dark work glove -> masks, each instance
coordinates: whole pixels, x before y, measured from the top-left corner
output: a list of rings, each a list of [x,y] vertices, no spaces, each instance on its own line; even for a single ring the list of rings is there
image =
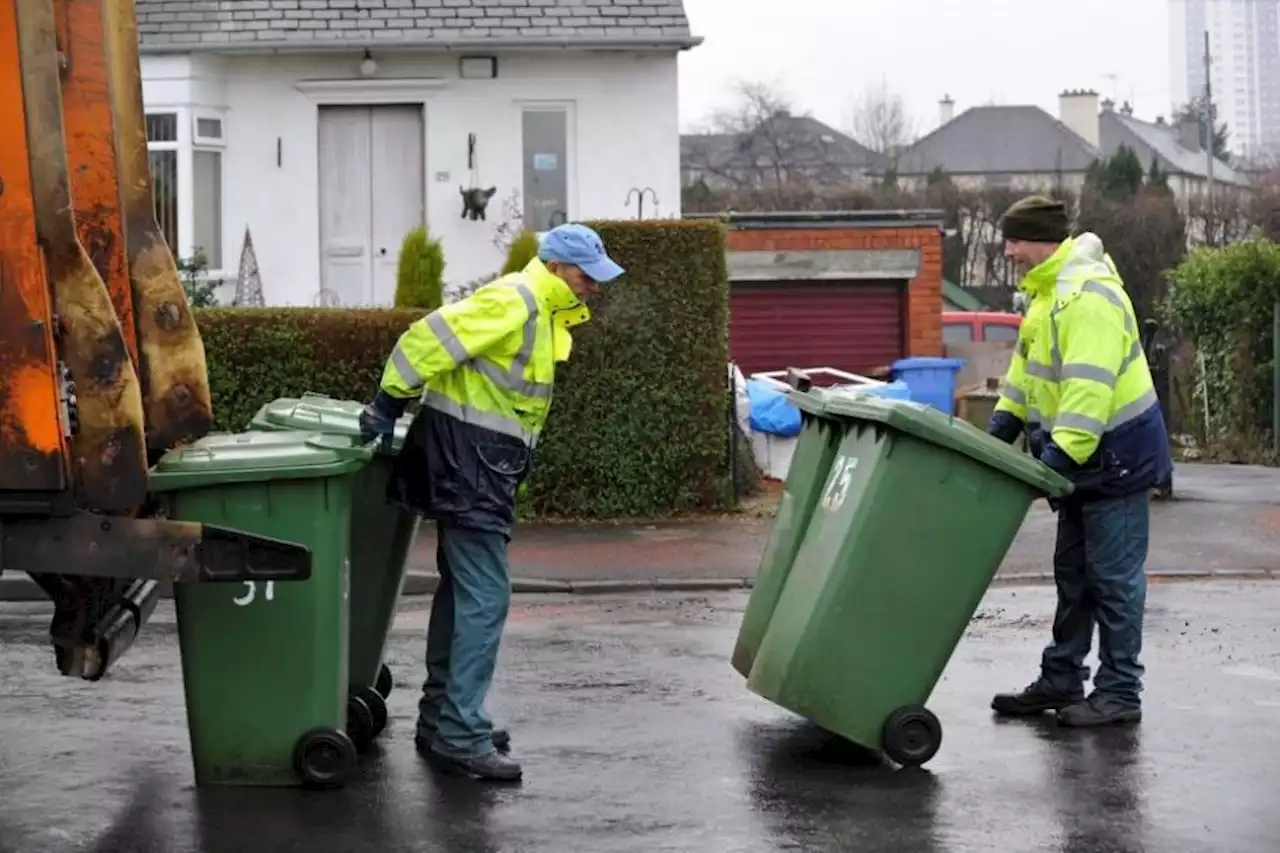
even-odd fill
[[[410,400],[399,400],[390,396],[379,390],[370,404],[366,405],[359,417],[360,435],[362,442],[367,444],[381,438],[381,448],[385,451],[391,450],[397,420],[403,413]]]
[[[1039,448],[1032,451],[1041,462],[1056,472],[1069,479],[1071,478],[1071,472],[1077,467],[1071,458],[1054,443],[1051,438],[1047,438],[1042,430],[1037,430],[1035,434],[1038,440]],[[1048,502],[1053,511],[1057,512],[1060,507],[1060,501],[1049,497]]]
[[[1012,444],[1025,428],[1023,422],[1007,411],[994,412],[989,421],[987,429],[988,434],[992,435],[1008,444]]]
[[[1046,435],[1043,430],[1036,428],[1028,432],[1028,449],[1033,458],[1040,460],[1045,448]]]
[[[1051,438],[1043,441],[1043,445],[1038,457],[1040,461],[1058,473],[1067,476],[1076,467],[1070,457],[1055,444]]]

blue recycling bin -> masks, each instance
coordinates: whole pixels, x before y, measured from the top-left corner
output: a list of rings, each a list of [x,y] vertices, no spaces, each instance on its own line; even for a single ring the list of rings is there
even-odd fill
[[[912,400],[911,391],[908,385],[899,379],[882,385],[870,385],[860,386],[855,389],[858,393],[869,396],[884,398],[904,400]]]
[[[911,400],[932,406],[948,414],[954,414],[954,400],[956,375],[965,362],[963,359],[932,357],[914,357],[895,361],[892,366],[894,379],[900,379],[909,387]]]

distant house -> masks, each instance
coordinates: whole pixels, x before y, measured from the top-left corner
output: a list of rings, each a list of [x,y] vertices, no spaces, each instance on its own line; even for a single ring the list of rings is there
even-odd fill
[[[940,126],[907,149],[900,159],[898,174],[901,185],[918,189],[937,170],[945,171],[958,186],[971,188],[994,187],[1031,191],[1057,187],[1079,192],[1092,163],[1115,154],[1123,144],[1132,149],[1147,170],[1154,159],[1170,179],[1170,188],[1183,200],[1204,191],[1209,168],[1194,123],[1180,127],[1137,119],[1127,106],[1118,112],[1111,101],[1101,102],[1095,91],[1070,91],[1061,93],[1058,118],[1035,106],[978,106],[954,116],[951,100],[943,100]],[[1216,160],[1212,178],[1222,186],[1247,187],[1247,176]]]
[[[1134,151],[1144,168],[1150,169],[1152,161],[1156,161],[1161,172],[1168,176],[1170,187],[1176,197],[1186,199],[1204,192],[1207,186],[1209,169],[1206,149],[1200,145],[1200,126],[1196,121],[1184,119],[1180,124],[1170,125],[1161,117],[1154,123],[1135,118],[1127,104],[1118,111],[1110,101],[1105,101],[1099,120],[1101,148],[1110,154],[1123,145]],[[1213,180],[1217,185],[1239,189],[1249,186],[1250,180],[1247,174],[1215,158],[1213,165]]]
[[[906,149],[900,157],[897,170],[900,185],[909,189],[920,189],[935,171],[945,171],[957,186],[973,189],[997,187],[1029,191],[1054,186],[1079,190],[1091,164],[1102,157],[1100,149],[1083,138],[1064,122],[1036,106],[980,106],[971,108],[956,116],[949,115],[948,102],[944,101],[941,125]],[[1064,102],[1064,112],[1073,104]]]
[[[812,117],[794,115],[787,111],[778,111],[752,129],[739,132],[683,134],[680,139],[681,181],[686,187],[702,181],[713,190],[740,188],[780,187],[787,185],[828,186],[860,185],[880,169],[881,157],[847,135]]]
[[[144,97],[159,219],[176,253],[186,258],[202,247],[213,270],[234,277],[244,230],[250,229],[268,304],[388,305],[393,300],[397,255],[405,233],[423,223],[444,245],[447,284],[454,287],[500,269],[504,238],[523,225],[538,232],[567,219],[636,217],[638,192],[645,190],[645,215],[681,214],[677,55],[698,44],[679,0],[137,0]],[[492,190],[483,219],[464,216],[464,190]]]

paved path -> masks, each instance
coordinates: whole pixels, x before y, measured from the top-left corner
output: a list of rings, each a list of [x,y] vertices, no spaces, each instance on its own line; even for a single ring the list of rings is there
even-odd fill
[[[1280,584],[1211,583],[1154,585],[1148,617],[1146,719],[1136,730],[1063,731],[1048,721],[996,723],[987,707],[991,693],[1027,682],[1047,634],[1053,594],[1046,588],[993,589],[988,594],[928,704],[945,727],[942,750],[921,772],[885,765],[750,692],[728,662],[747,593],[521,598],[514,607],[491,705],[496,718],[509,726],[526,775],[521,787],[492,788],[436,777],[411,748],[427,602],[405,608],[392,635],[389,659],[398,683],[390,698],[392,724],[355,783],[341,791],[307,794],[292,790],[203,790],[193,786],[173,609],[165,602],[137,644],[106,680],[93,684],[57,677],[44,635],[46,616],[32,604],[0,607],[0,641],[6,668],[0,704],[0,851],[62,853],[241,853],[251,851],[422,853],[768,853],[785,850],[879,853],[1205,853],[1274,853],[1280,830],[1275,791],[1280,790],[1280,634]]]
[[[748,516],[711,521],[667,522],[645,525],[526,525],[518,529],[511,544],[512,573],[518,578],[556,582],[547,588],[577,584],[582,588],[607,589],[620,583],[675,581],[671,586],[690,581],[711,579],[747,584],[755,577],[761,556],[772,529],[772,517]],[[1183,465],[1177,470],[1176,500],[1153,503],[1149,570],[1162,574],[1185,575],[1261,574],[1280,571],[1280,469],[1245,466]],[[1035,503],[999,572],[1002,578],[1050,577],[1056,517],[1044,502]],[[434,572],[434,532],[425,529],[412,563],[417,574]]]
[[[767,499],[763,511],[724,518],[642,524],[526,524],[518,528],[511,544],[512,569],[518,591],[619,591],[640,588],[679,589],[745,586],[753,582],[773,524]],[[1251,576],[1280,573],[1280,469],[1196,464],[1179,466],[1176,483],[1177,500],[1153,503],[1149,570],[1159,574],[1192,576],[1241,574]],[[1056,518],[1044,502],[1036,502],[1031,509],[997,576],[1005,581],[1050,578]],[[410,558],[410,574],[404,591],[411,596],[431,592],[436,582],[434,529],[427,524]],[[0,576],[0,599],[44,599],[43,593],[23,575]]]

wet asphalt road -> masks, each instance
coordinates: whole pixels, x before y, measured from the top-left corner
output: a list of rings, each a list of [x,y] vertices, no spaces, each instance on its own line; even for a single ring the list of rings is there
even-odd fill
[[[166,604],[110,679],[95,685],[59,678],[44,644],[44,607],[11,604],[0,611],[0,647],[6,674],[0,694],[0,851],[174,853],[189,851],[448,851],[454,853],[646,851],[824,851],[1164,853],[1276,851],[1280,837],[1280,583],[1154,584],[1150,595],[1146,721],[1137,729],[1071,733],[1043,723],[996,723],[986,708],[992,691],[1020,686],[1032,675],[1047,629],[1053,593],[1045,588],[992,589],[929,704],[945,726],[943,750],[922,772],[882,765],[746,691],[727,661],[747,594],[570,599],[540,596],[516,603],[492,707],[500,722],[509,724],[527,775],[518,789],[435,778],[411,749],[424,611],[413,605],[399,618],[390,657],[398,685],[390,700],[393,719],[379,752],[366,758],[359,779],[344,791],[197,790],[192,786],[172,612]]]

